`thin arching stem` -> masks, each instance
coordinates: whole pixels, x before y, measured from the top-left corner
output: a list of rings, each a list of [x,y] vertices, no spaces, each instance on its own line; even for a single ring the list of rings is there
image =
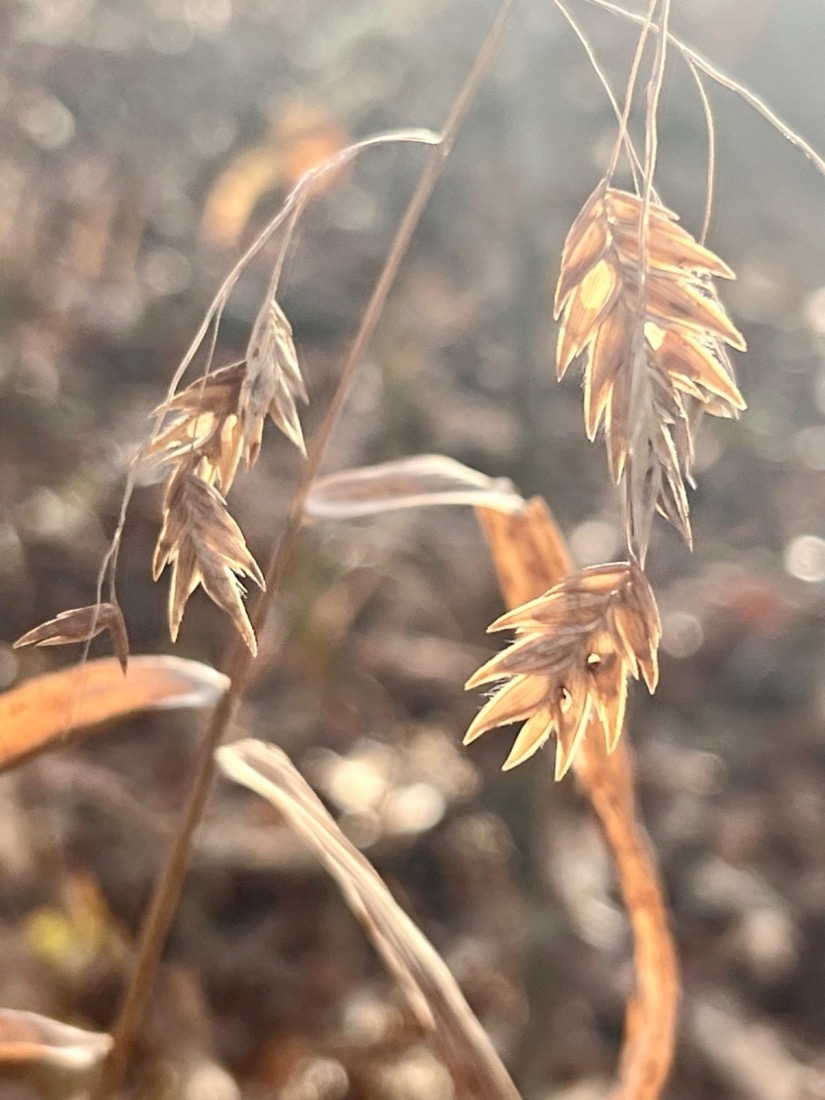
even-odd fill
[[[628,125],[636,83],[653,17],[658,0],[651,0],[646,17],[642,21],[642,29],[634,56],[626,90],[624,107],[619,123],[619,130],[606,174],[606,178],[609,184],[615,172],[619,157],[628,129]]]
[[[658,108],[664,76],[667,47],[667,32],[670,9],[670,0],[661,0],[661,32],[657,41],[651,77],[647,91],[647,104],[645,134],[645,155],[641,212],[639,228],[639,309],[644,310],[645,285],[646,281],[650,207],[653,199],[654,178],[658,153]],[[644,34],[648,28],[646,23]]]
[[[244,271],[278,230],[286,223],[287,229],[273,277],[276,286],[285,254],[297,217],[303,210],[323,179],[354,159],[364,150],[385,144],[412,143],[439,146],[443,136],[428,130],[410,129],[392,131],[375,135],[347,147],[307,171],[297,182],[278,214],[266,225],[223,281],[168,386],[166,396],[154,430],[142,444],[130,462],[114,535],[101,564],[97,581],[96,603],[100,604],[105,583],[109,578],[110,593],[114,596],[118,557],[126,520],[139,469],[150,443],[160,429],[167,409],[175,395],[181,380],[208,336],[205,374],[210,371],[223,313],[234,288]]]
[[[716,161],[716,137],[715,124],[711,106],[698,66],[688,58],[684,58],[695,81],[702,106],[706,124],[708,143],[705,210],[699,240],[701,244],[705,245],[712,215],[715,183]]]
[[[698,68],[715,82],[737,95],[759,114],[788,141],[799,149],[821,174],[825,177],[825,159],[797,132],[780,118],[765,101],[719,68],[672,33],[668,33],[668,41]],[[586,0],[590,4],[619,16],[631,22],[641,25],[645,23],[645,17],[629,11],[608,0]],[[654,33],[658,33],[658,28],[653,27]]]
[[[590,41],[580,26],[562,0],[554,0],[556,6],[564,17],[584,49],[590,63],[607,96],[620,127],[622,126],[622,112],[605,72],[597,57]],[[643,167],[626,127],[624,128],[624,143],[636,191],[640,189],[640,174]]]

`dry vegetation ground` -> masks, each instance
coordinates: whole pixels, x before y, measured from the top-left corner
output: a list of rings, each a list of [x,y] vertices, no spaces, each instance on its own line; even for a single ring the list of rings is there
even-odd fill
[[[391,126],[439,125],[497,5],[476,0],[320,3],[32,3],[1,15],[0,374],[2,686],[75,658],[58,650],[12,652],[11,641],[61,608],[85,605],[118,513],[122,471],[221,277],[305,167],[348,141]],[[685,990],[672,1100],[814,1100],[825,1095],[825,904],[825,516],[825,235],[825,180],[741,104],[713,92],[719,139],[718,190],[708,245],[739,274],[724,299],[750,347],[736,374],[749,408],[742,421],[702,424],[691,513],[696,552],[657,522],[649,566],[662,614],[661,684],[654,700],[635,690],[629,709],[641,807],[667,883]],[[553,785],[548,757],[502,777],[509,739],[493,734],[466,750],[459,743],[478,706],[459,688],[491,652],[483,632],[502,609],[489,556],[470,510],[439,509],[311,528],[282,602],[258,641],[260,654],[236,731],[282,745],[444,956],[528,1100],[602,1098],[614,1075],[629,977],[629,931],[599,834],[574,783]],[[564,237],[610,155],[616,123],[582,51],[550,3],[525,3],[425,216],[326,460],[329,471],[419,452],[442,452],[548,499],[581,564],[608,560],[621,550],[621,519],[600,450],[586,444],[577,385],[554,383],[552,299]],[[448,1084],[331,882],[267,807],[222,783],[212,798],[135,1068],[141,1097],[169,1095],[171,1067],[184,1067],[191,1095],[233,1096],[229,1072],[247,1098],[448,1097]],[[195,716],[145,716],[73,750],[43,757],[1,780],[0,1001],[104,1030],[111,1024],[136,930],[192,771],[201,724]],[[420,149],[379,150],[342,173],[304,217],[280,300],[292,324],[311,400],[302,423],[311,437],[421,162]],[[674,3],[675,30],[759,92],[820,149],[825,148],[825,87],[820,78],[825,17],[815,0],[738,0],[692,5]],[[701,230],[706,154],[702,111],[689,76],[675,63],[664,87],[658,191],[696,237]],[[163,487],[140,485],[126,529],[119,589],[135,653],[167,652],[165,592],[150,579]],[[250,551],[261,561],[284,514],[301,465],[297,450],[271,431],[254,472],[232,494]],[[232,628],[199,593],[188,606],[175,652],[217,666]],[[242,281],[225,317],[222,362],[242,357],[269,275],[264,264]],[[596,11],[584,21],[618,88],[624,81],[635,34]],[[30,1096],[25,1084],[2,1084],[0,1096]]]

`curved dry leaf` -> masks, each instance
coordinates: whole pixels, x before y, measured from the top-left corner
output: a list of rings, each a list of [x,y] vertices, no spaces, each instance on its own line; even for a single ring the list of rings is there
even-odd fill
[[[508,479],[494,479],[443,455],[430,454],[394,460],[372,466],[345,471],[315,480],[306,503],[306,514],[313,519],[349,519],[378,514],[392,510],[434,505],[470,505],[487,507],[508,513],[518,510],[525,502]]]
[[[127,671],[129,648],[128,636],[121,608],[108,602],[62,612],[54,618],[29,631],[13,643],[14,649],[30,646],[53,646],[85,642],[106,630],[110,633],[116,655],[125,675]]]
[[[224,773],[274,805],[320,860],[338,884],[348,905],[360,920],[388,969],[395,974],[417,1019],[429,1033],[433,1043],[454,1078],[456,1097],[477,1100],[519,1100],[516,1088],[441,957],[392,896],[385,883],[364,856],[349,841],[281,749],[253,740],[245,740],[218,749],[217,760]]]
[[[0,1008],[0,1066],[14,1064],[32,1064],[77,1071],[87,1070],[102,1062],[112,1045],[111,1035],[88,1031],[33,1012],[4,1008]]]
[[[145,710],[209,706],[224,693],[228,685],[227,677],[206,665],[177,657],[144,655],[132,658],[125,678],[116,659],[110,658],[89,661],[71,668],[30,679],[0,696],[0,771],[6,770],[43,751],[79,739],[90,728]]]

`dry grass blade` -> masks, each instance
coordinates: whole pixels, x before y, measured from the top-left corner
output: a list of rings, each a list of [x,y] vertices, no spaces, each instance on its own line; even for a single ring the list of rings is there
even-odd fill
[[[642,676],[651,692],[655,689],[657,677],[656,653],[660,635],[658,612],[646,578],[636,564],[622,562],[588,568],[567,576],[545,594],[509,612],[493,623],[489,630],[514,629],[518,637],[511,646],[491,659],[467,682],[468,689],[505,679],[476,717],[465,736],[465,745],[496,726],[525,721],[504,766],[505,771],[528,759],[555,733],[557,740],[555,779],[565,776],[586,733],[600,726],[608,752],[614,750],[623,729],[628,678]]]
[[[640,224],[644,205],[637,196],[601,184],[588,200],[567,235],[555,300],[555,316],[560,319],[556,372],[561,379],[577,356],[584,356],[584,410],[587,435],[591,440],[604,424],[610,470],[615,482],[623,484],[627,544],[644,562],[654,511],[661,513],[691,542],[685,482],[690,484],[696,407],[715,416],[735,417],[746,407],[734,379],[725,344],[743,350],[745,341],[730,320],[716,294],[713,277],[733,278],[731,269],[681,227],[672,212],[653,202],[649,203],[644,272],[640,272]]]
[[[124,678],[118,660],[110,658],[88,661],[81,665],[31,679],[0,696],[0,771],[4,771],[44,751],[81,738],[92,728],[143,710],[210,706],[225,693],[229,680],[214,669],[195,661],[163,656],[134,656]]]
[[[306,503],[306,516],[315,519],[348,519],[377,514],[392,510],[432,505],[478,505],[510,512],[521,507],[524,501],[507,479],[494,479],[443,455],[431,454],[399,459],[368,467],[340,472],[315,481]]]
[[[108,1034],[92,1032],[72,1026],[33,1012],[3,1008],[0,1012],[0,1066],[34,1064],[67,1070],[82,1071],[92,1068],[104,1058],[111,1046],[112,1040]]]
[[[127,671],[129,648],[128,635],[121,610],[116,604],[104,603],[65,611],[50,620],[31,630],[14,642],[13,648],[17,649],[29,646],[53,646],[86,642],[104,631],[110,632],[116,655],[125,675]]]
[[[264,577],[246,545],[242,532],[230,515],[222,496],[186,464],[169,481],[164,502],[164,521],[153,559],[153,574],[156,581],[167,564],[173,564],[168,609],[171,639],[175,641],[188,598],[200,583],[210,598],[229,615],[253,656],[257,650],[255,635],[242,600],[243,589],[237,576],[248,576],[264,589]]]
[[[229,777],[256,792],[275,806],[314,852],[338,884],[346,901],[363,925],[381,957],[400,982],[410,1006],[453,1076],[456,1100],[518,1100],[518,1092],[441,957],[396,902],[378,873],[344,835],[282,750],[251,739],[223,747],[216,754],[220,766]]]
[[[572,765],[600,821],[615,861],[623,897],[634,932],[635,990],[628,1005],[617,1100],[657,1100],[669,1072],[673,1055],[679,992],[678,964],[669,926],[667,910],[652,850],[637,814],[629,753],[623,740],[609,756],[600,736],[586,737]],[[571,556],[545,502],[535,498],[521,512],[508,515],[485,509],[476,510],[491,548],[506,603],[512,608],[534,599],[574,568]]]

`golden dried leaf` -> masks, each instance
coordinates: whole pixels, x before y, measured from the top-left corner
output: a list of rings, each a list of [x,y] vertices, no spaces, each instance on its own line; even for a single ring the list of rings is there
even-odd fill
[[[246,545],[242,532],[228,511],[225,501],[218,491],[189,468],[184,467],[170,480],[164,503],[164,522],[156,547],[153,562],[153,573],[155,581],[168,563],[173,567],[168,608],[170,635],[175,641],[188,598],[200,583],[211,599],[228,614],[252,653],[257,653],[256,638],[242,601],[243,589],[238,576],[249,576],[263,589],[264,577]]]
[[[111,1048],[112,1040],[108,1034],[87,1031],[29,1011],[1,1008],[0,1013],[0,1066],[19,1065],[39,1065],[71,1071],[84,1071],[99,1064]]]
[[[587,201],[570,230],[564,248],[554,307],[560,326],[557,350],[557,374],[561,379],[575,358],[584,355],[584,405],[586,433],[591,440],[604,425],[611,476],[623,486],[626,535],[630,546],[644,561],[654,512],[659,511],[691,542],[685,483],[691,484],[695,404],[714,416],[735,418],[746,406],[735,383],[725,344],[744,351],[745,342],[723,308],[712,283],[712,277],[733,278],[732,269],[677,224],[676,215],[654,202],[649,209],[643,301],[639,301],[641,281],[639,268],[642,201],[636,196],[601,184]]]
[[[127,670],[129,647],[128,637],[124,619],[120,607],[111,603],[101,603],[62,612],[52,619],[31,630],[15,641],[13,645],[15,649],[30,646],[53,646],[85,642],[106,630],[110,633],[117,658],[125,675]]]
[[[302,98],[299,102],[289,103],[270,119],[270,126],[262,142],[253,148],[243,150],[213,184],[206,200],[202,224],[204,238],[211,244],[230,249],[237,244],[259,200],[270,191],[291,187],[305,172],[324,161],[345,147],[349,140],[346,131],[321,107],[306,103]],[[339,170],[321,181],[315,186],[330,186],[347,169],[343,165]]]
[[[92,659],[79,666],[32,678],[0,695],[0,772],[55,746],[64,746],[90,729],[142,710],[182,707],[203,707],[214,703],[227,688],[228,680],[224,675],[201,663],[170,656],[132,656],[125,678],[115,658]]]
[[[595,719],[602,729],[608,751],[614,750],[622,731],[626,704],[628,676],[643,677],[651,693],[657,682],[657,652],[661,630],[653,593],[641,569],[634,563],[621,562],[584,569],[566,577],[543,595],[501,616],[489,630],[515,629],[517,637],[510,647],[492,658],[467,682],[467,689],[505,679],[481,710],[467,732],[465,744],[498,725],[526,720],[504,765],[505,770],[520,764],[537,751],[554,732],[557,739],[556,780],[567,772],[589,724]]]

